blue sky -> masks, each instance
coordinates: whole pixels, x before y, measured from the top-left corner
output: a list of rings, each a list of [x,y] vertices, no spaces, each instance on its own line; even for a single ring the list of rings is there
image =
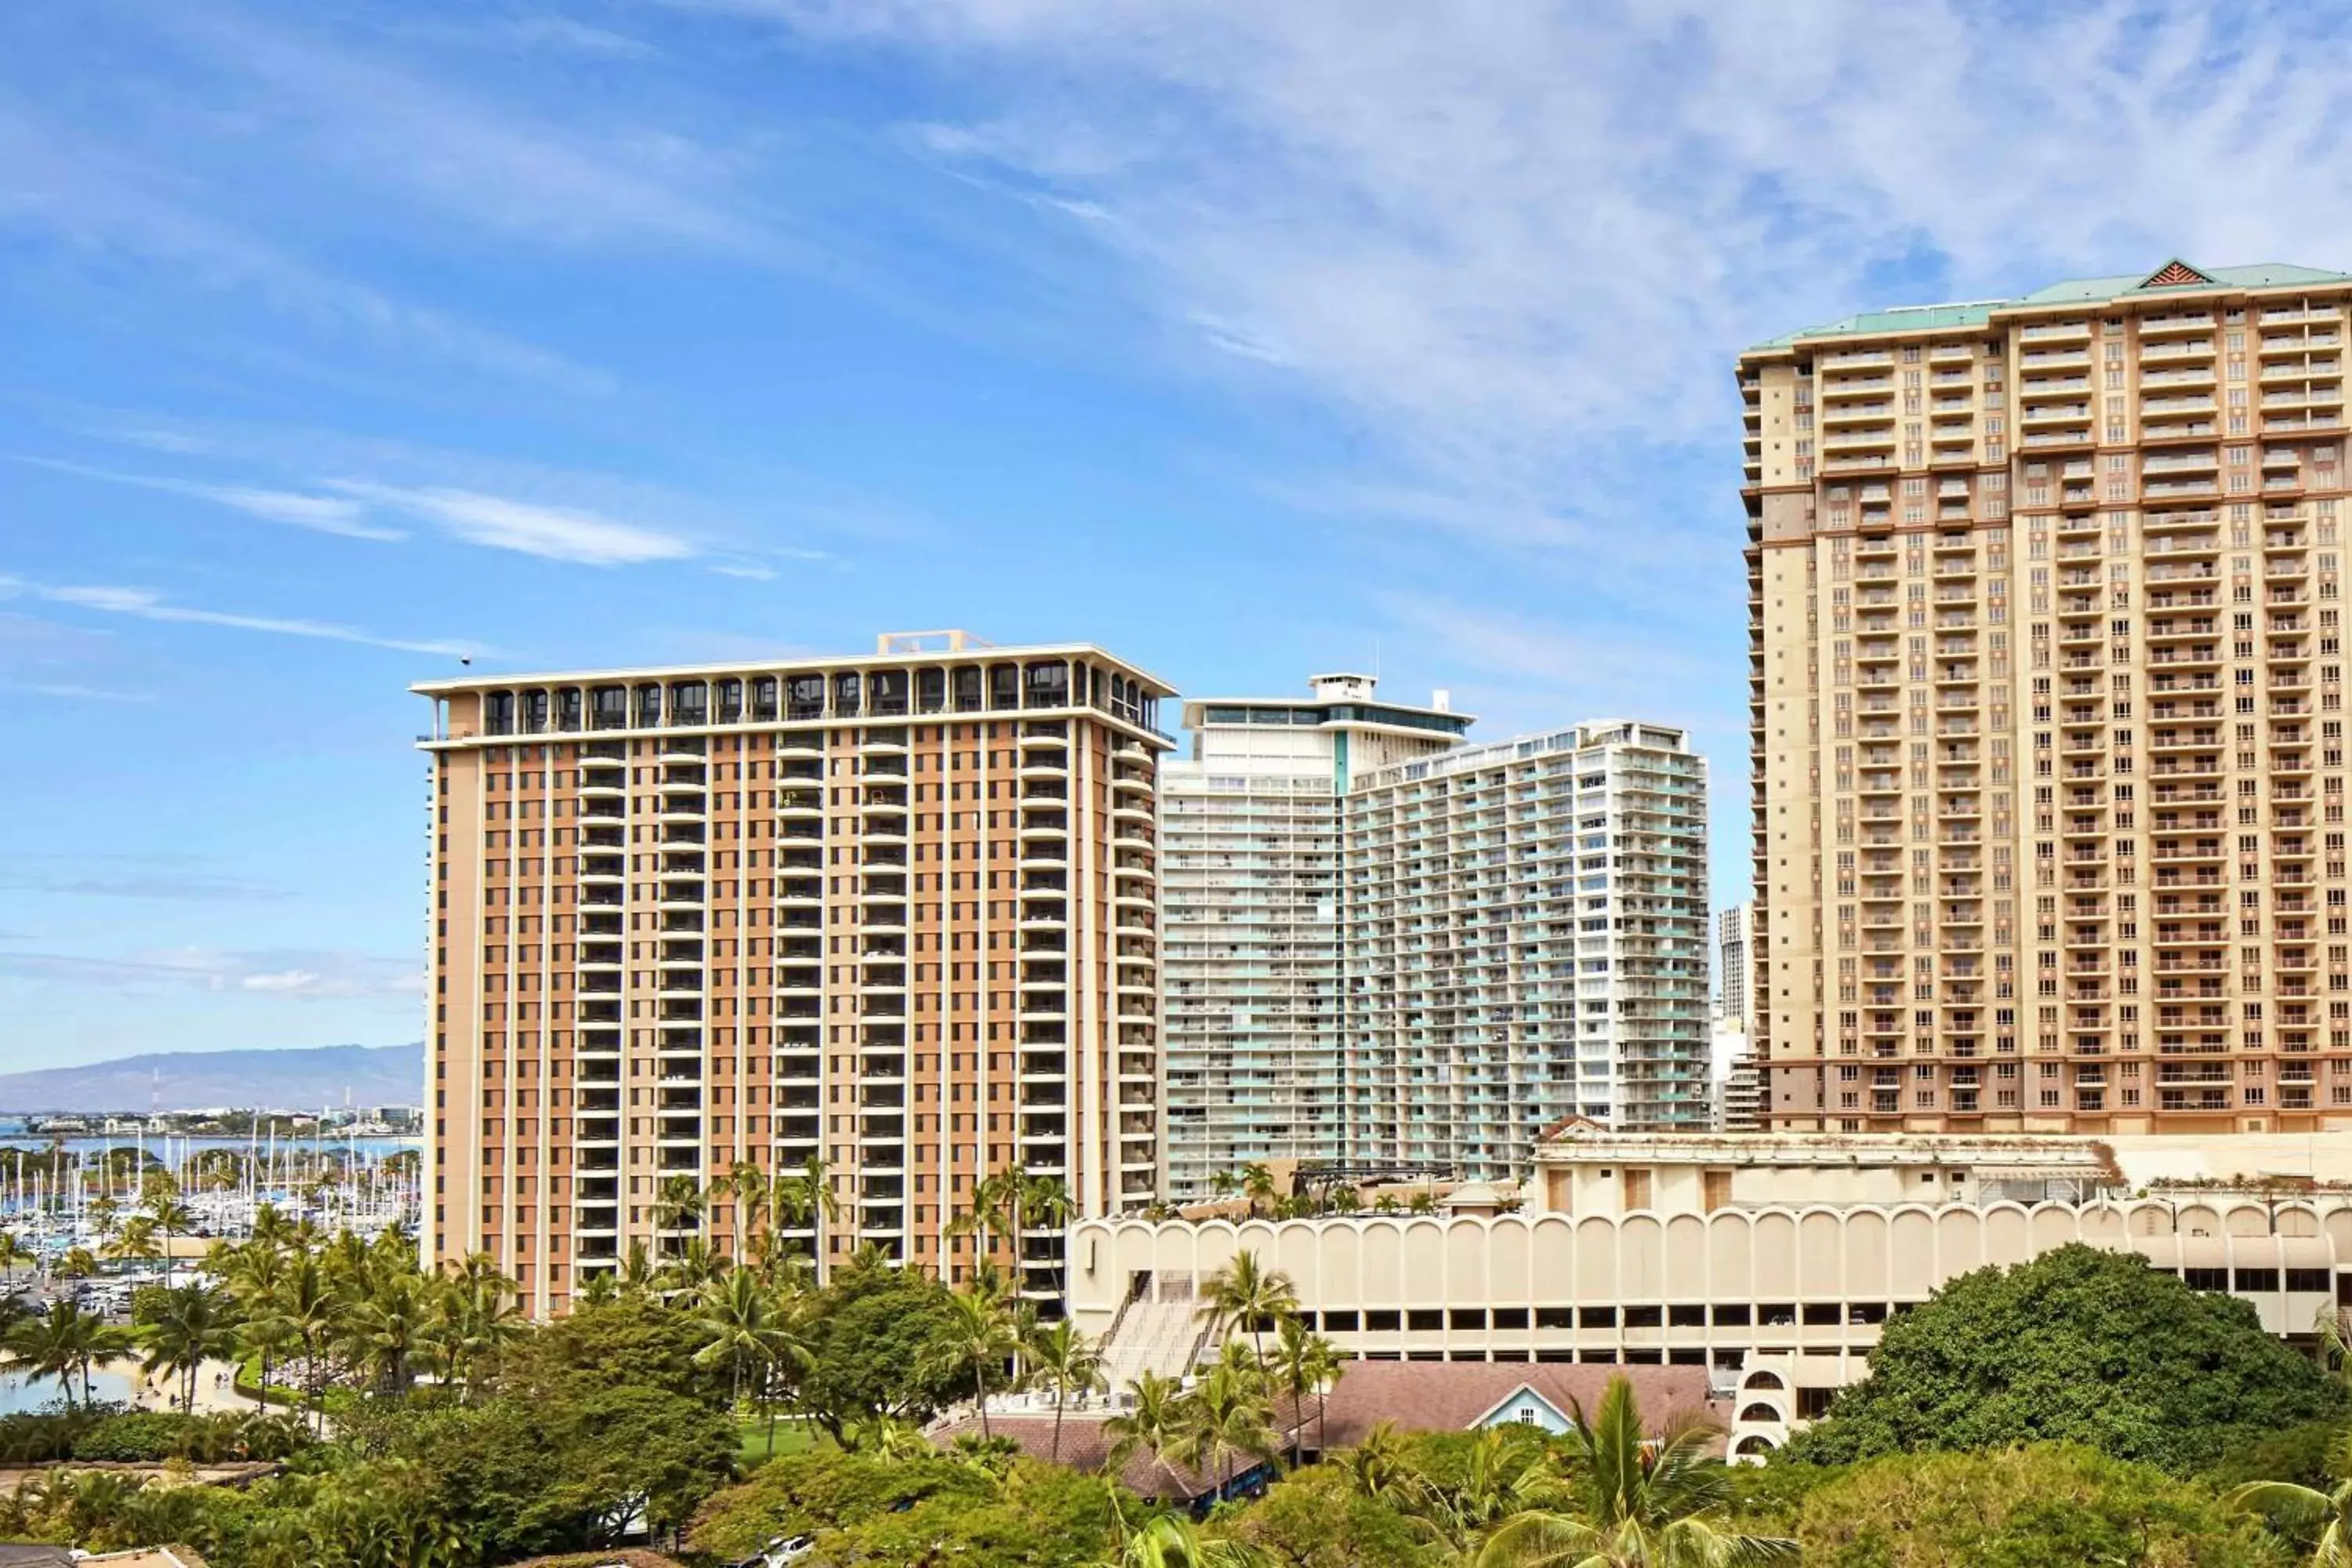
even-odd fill
[[[419,1034],[424,707],[405,684],[457,668],[541,668],[863,648],[877,630],[962,625],[995,640],[1097,639],[1197,693],[1290,690],[1311,670],[1372,666],[1403,696],[1447,686],[1488,734],[1619,713],[1689,725],[1715,765],[1718,898],[1745,888],[1744,620],[1732,357],[1744,342],[1869,305],[2000,293],[2163,261],[2352,263],[2338,22],[2305,9],[1604,5],[1033,0],[619,0],[260,4],[32,0],[0,9],[0,696],[12,721],[0,791],[0,1068],[166,1048],[413,1040]]]

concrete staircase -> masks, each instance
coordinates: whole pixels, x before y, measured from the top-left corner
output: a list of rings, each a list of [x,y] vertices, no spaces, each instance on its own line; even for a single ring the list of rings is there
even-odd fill
[[[1150,1292],[1129,1301],[1102,1352],[1101,1371],[1114,1403],[1119,1402],[1130,1385],[1147,1371],[1165,1376],[1180,1376],[1191,1371],[1204,1332],[1198,1315],[1202,1304],[1188,1288],[1168,1289],[1164,1295],[1157,1285]]]

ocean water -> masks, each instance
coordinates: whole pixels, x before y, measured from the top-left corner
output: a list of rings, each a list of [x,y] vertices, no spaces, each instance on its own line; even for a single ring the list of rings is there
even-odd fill
[[[46,1378],[36,1381],[18,1372],[0,1372],[0,1415],[37,1410],[62,1399],[61,1386],[57,1379]],[[92,1372],[89,1386],[99,1401],[128,1401],[131,1392],[131,1379],[124,1373],[100,1369]]]

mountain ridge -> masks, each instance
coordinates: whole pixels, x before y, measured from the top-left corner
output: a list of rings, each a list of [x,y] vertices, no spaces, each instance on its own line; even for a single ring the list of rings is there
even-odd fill
[[[341,1046],[146,1053],[93,1063],[0,1074],[0,1110],[11,1113],[173,1110],[231,1108],[307,1110],[351,1105],[417,1105],[425,1086],[422,1042],[389,1047]]]

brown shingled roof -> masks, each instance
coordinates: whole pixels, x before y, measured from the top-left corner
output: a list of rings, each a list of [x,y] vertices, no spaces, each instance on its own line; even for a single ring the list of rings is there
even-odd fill
[[[1612,1378],[1622,1376],[1632,1384],[1647,1426],[1654,1433],[1680,1419],[1706,1415],[1722,1424],[1729,1413],[1710,1405],[1707,1372],[1697,1366],[1356,1361],[1348,1363],[1323,1411],[1311,1397],[1291,1411],[1286,1396],[1277,1402],[1286,1451],[1294,1427],[1307,1449],[1353,1447],[1382,1419],[1404,1432],[1464,1431],[1526,1386],[1565,1415],[1580,1407],[1591,1414]],[[1157,1464],[1148,1451],[1130,1458],[1118,1479],[1138,1494],[1187,1500],[1209,1492],[1214,1481],[1172,1463]],[[1064,1415],[1059,1451],[1061,1464],[1085,1470],[1103,1469],[1110,1448],[1101,1412],[1072,1412]],[[1007,1413],[990,1415],[990,1434],[1013,1440],[1032,1458],[1045,1459],[1052,1454],[1054,1420],[1050,1414]],[[981,1432],[977,1419],[965,1415],[927,1434],[939,1447]]]

